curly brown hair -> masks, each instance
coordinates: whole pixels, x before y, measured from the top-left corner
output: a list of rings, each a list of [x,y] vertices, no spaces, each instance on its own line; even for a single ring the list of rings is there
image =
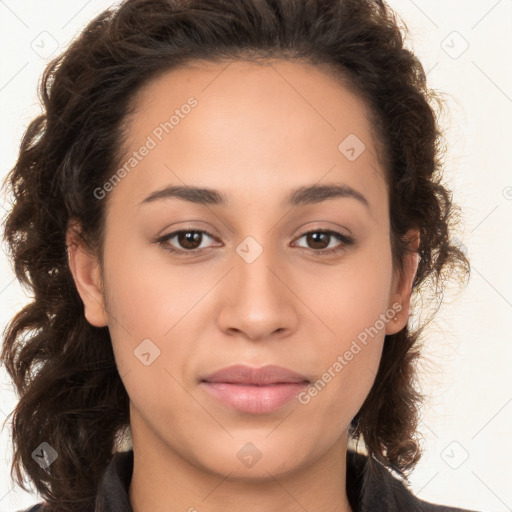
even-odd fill
[[[104,229],[105,201],[97,200],[93,192],[116,170],[123,141],[123,122],[133,107],[136,93],[154,77],[194,59],[207,61],[279,58],[332,66],[369,107],[374,127],[384,151],[381,157],[386,170],[390,201],[391,244],[395,268],[400,269],[407,248],[403,236],[410,227],[420,229],[419,264],[412,288],[439,307],[447,276],[457,274],[464,278],[469,275],[469,261],[450,237],[458,209],[441,181],[444,138],[438,127],[436,107],[443,107],[440,94],[427,87],[423,65],[404,45],[405,24],[380,0],[127,0],[117,7],[104,11],[90,23],[64,53],[47,64],[40,88],[44,112],[31,122],[24,135],[17,160],[6,181],[15,202],[6,220],[5,233],[17,278],[33,292],[33,300],[14,316],[6,329],[1,357],[20,397],[12,418],[14,457],[10,473],[24,490],[23,469],[47,503],[45,510],[72,511],[86,510],[94,496],[101,475],[129,424],[129,398],[116,367],[108,329],[94,327],[86,321],[82,302],[69,269],[65,234],[70,218],[80,220],[83,238],[92,250],[101,252]],[[420,353],[420,336],[429,319],[414,331],[408,326],[392,336],[387,334],[376,380],[366,400],[351,423],[350,437],[363,440],[372,464],[378,461],[405,474],[421,457],[417,437],[418,409],[422,397],[416,385],[416,362]],[[45,440],[60,454],[49,470],[44,470],[32,459],[32,453]]]

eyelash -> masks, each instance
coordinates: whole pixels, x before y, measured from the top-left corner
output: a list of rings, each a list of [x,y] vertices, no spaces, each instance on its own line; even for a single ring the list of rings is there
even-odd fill
[[[190,229],[185,228],[157,238],[154,242],[163,246],[166,251],[183,256],[193,256],[203,249],[198,248],[189,250],[184,250],[178,249],[168,244],[169,240],[181,233],[198,233],[205,234],[213,239],[217,238],[208,231],[190,228]],[[346,247],[354,244],[354,240],[353,238],[335,231],[323,229],[318,229],[306,232],[299,236],[299,239],[309,234],[318,233],[328,234],[338,239],[341,243],[341,245],[334,248],[326,249],[318,249],[304,248],[316,254],[328,256],[341,251]]]

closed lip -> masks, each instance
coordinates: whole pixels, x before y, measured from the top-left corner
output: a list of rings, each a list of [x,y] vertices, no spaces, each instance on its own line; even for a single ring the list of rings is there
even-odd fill
[[[284,367],[273,365],[268,365],[258,368],[251,367],[246,365],[236,364],[219,370],[201,379],[202,382],[220,383],[233,383],[251,385],[267,385],[281,383],[294,383],[309,382],[307,377]]]

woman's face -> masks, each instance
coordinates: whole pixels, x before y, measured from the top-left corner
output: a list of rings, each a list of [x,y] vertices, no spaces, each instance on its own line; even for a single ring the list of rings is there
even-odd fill
[[[73,253],[71,264],[90,324],[109,327],[118,369],[129,396],[133,442],[148,452],[181,459],[215,474],[253,477],[282,474],[308,466],[335,453],[337,457],[346,449],[346,429],[369,392],[377,372],[385,335],[401,330],[407,321],[410,284],[415,271],[413,263],[402,281],[393,277],[387,190],[364,104],[326,73],[313,66],[280,61],[264,66],[240,62],[189,66],[165,74],[148,84],[138,97],[136,112],[129,120],[121,170],[94,194],[107,205],[102,275],[86,252]],[[264,386],[202,383],[212,373],[236,363],[258,368],[269,364],[284,367],[309,380],[309,384]],[[220,389],[227,398],[222,401],[214,391]],[[299,395],[285,401],[286,391]]]

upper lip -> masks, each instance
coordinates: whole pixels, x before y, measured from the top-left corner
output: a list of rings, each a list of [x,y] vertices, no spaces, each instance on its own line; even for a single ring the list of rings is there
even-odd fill
[[[257,368],[239,364],[223,368],[203,378],[202,381],[212,382],[233,383],[237,383],[255,385],[261,385],[279,383],[289,383],[310,382],[306,377],[286,368],[274,365],[269,365]]]

